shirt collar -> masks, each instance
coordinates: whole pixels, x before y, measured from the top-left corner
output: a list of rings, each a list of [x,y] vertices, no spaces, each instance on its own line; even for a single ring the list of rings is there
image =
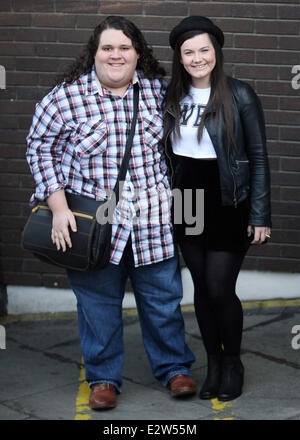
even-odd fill
[[[101,84],[99,79],[97,75],[94,67],[93,66],[92,74],[92,78],[94,81],[95,87],[93,88],[94,92],[96,89],[96,93],[99,93],[100,96],[104,96],[104,90],[106,90]],[[133,75],[132,81],[131,83],[132,85],[138,82],[138,76],[136,70]]]

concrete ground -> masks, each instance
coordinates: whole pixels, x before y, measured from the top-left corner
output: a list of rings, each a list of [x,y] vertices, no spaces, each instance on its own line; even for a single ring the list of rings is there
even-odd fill
[[[192,431],[197,421],[208,420],[300,420],[300,299],[243,303],[245,316],[242,349],[242,358],[245,368],[245,382],[243,396],[233,401],[224,403],[215,399],[204,401],[195,396],[181,400],[171,398],[167,389],[157,382],[152,375],[142,343],[138,319],[135,310],[124,310],[125,365],[123,391],[118,397],[118,405],[115,409],[98,412],[90,410],[88,406],[89,389],[85,381],[75,313],[16,316],[10,316],[0,319],[0,420],[89,420],[102,421],[103,429],[116,429],[115,423],[121,420],[124,427],[127,421],[146,421],[148,427],[156,421],[168,421],[169,427],[181,421]],[[204,380],[206,369],[206,360],[192,306],[183,306],[186,329],[186,339],[197,358],[191,371],[199,389]]]

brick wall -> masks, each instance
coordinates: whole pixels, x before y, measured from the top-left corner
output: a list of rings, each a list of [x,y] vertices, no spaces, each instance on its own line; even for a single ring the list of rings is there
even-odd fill
[[[168,46],[168,32],[183,17],[196,14],[210,16],[224,30],[226,38],[225,55],[227,70],[234,76],[249,82],[261,97],[265,111],[272,180],[273,229],[272,240],[267,246],[253,247],[245,260],[244,268],[248,269],[295,272],[300,270],[300,144],[300,117],[299,90],[292,87],[291,82],[296,73],[292,73],[292,66],[300,65],[300,9],[299,2],[290,0],[236,1],[143,1],[51,0],[0,0],[0,64],[6,68],[6,89],[0,89],[1,104],[0,139],[1,194],[0,198],[1,226],[2,284],[34,285],[65,287],[66,283],[63,271],[41,263],[20,248],[20,234],[29,210],[28,201],[33,188],[33,181],[24,158],[26,146],[25,137],[28,131],[36,102],[42,98],[52,86],[56,72],[79,53],[95,25],[107,14],[125,15],[141,28],[164,66],[169,70],[172,53]],[[300,86],[300,81],[295,78],[296,85]]]

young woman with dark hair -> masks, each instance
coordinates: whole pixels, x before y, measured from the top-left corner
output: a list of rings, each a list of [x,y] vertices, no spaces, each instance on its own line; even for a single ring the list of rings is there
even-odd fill
[[[170,44],[174,51],[171,80],[164,101],[164,139],[171,172],[172,187],[180,189],[183,196],[183,205],[175,204],[174,209],[184,210],[185,204],[184,190],[193,189],[193,213],[197,202],[196,189],[204,189],[204,231],[198,235],[189,235],[187,226],[192,227],[187,221],[174,225],[174,235],[193,280],[195,311],[208,359],[207,377],[200,392],[200,399],[210,399],[216,397],[224,401],[238,397],[242,391],[244,369],[240,356],[243,322],[243,309],[234,288],[245,255],[251,243],[260,244],[270,237],[270,186],[263,111],[258,97],[249,85],[225,74],[223,66],[223,55],[224,33],[207,17],[191,16],[181,21],[170,33]]]

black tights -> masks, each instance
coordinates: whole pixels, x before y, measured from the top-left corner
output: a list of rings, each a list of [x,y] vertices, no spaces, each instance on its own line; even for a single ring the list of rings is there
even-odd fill
[[[187,266],[190,271],[194,285],[194,299],[195,311],[199,327],[207,354],[215,354],[220,352],[222,344],[225,355],[239,355],[242,337],[243,321],[243,312],[240,300],[237,296],[235,290],[236,281],[246,252],[215,251],[215,250],[204,249],[196,244],[188,241],[180,242],[181,252]]]

